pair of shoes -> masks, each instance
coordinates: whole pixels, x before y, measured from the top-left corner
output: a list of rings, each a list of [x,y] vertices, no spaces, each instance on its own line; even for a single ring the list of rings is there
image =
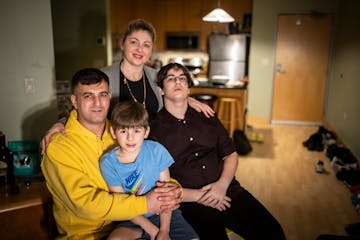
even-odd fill
[[[324,162],[320,160],[317,162],[317,163],[315,168],[317,173],[324,173]]]
[[[258,133],[257,136],[256,140],[258,140],[256,141],[260,143],[264,142],[264,134],[262,133]]]
[[[260,143],[264,142],[264,134],[262,133],[257,133],[253,132],[249,134],[248,133],[248,137],[249,141],[253,142],[257,142]]]

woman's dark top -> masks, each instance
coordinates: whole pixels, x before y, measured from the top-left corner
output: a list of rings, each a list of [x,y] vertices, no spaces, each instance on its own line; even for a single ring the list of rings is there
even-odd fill
[[[159,108],[158,103],[155,95],[149,83],[149,80],[148,80],[145,75],[146,91],[146,98],[145,102],[146,108],[148,112],[150,120],[154,118],[157,112],[158,106]],[[143,103],[144,99],[144,90],[143,79],[141,78],[140,80],[136,81],[127,81],[132,92],[134,96],[139,103]],[[124,76],[122,72],[120,72],[120,101],[124,101],[133,100],[133,99],[127,87],[124,82]]]

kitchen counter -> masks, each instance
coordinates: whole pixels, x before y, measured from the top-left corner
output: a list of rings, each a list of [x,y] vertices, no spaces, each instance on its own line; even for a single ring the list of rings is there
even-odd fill
[[[211,88],[228,89],[245,89],[248,87],[245,85],[227,85],[221,84],[205,83],[202,83],[195,85],[192,87],[203,88]]]
[[[194,86],[192,87],[205,88],[214,88],[231,89],[245,89],[247,88],[247,84],[242,84],[244,83],[239,82],[235,84],[219,84],[208,81],[207,78],[195,78],[194,81]]]
[[[246,117],[247,107],[246,109],[247,101],[247,89],[246,85],[241,86],[239,85],[235,86],[231,86],[214,84],[207,82],[203,82],[190,88],[190,95],[202,94],[206,94],[215,95],[218,99],[222,97],[227,97],[236,98],[239,100],[240,104],[239,108],[236,110],[240,113],[241,119],[240,126],[242,126],[241,130],[245,130],[246,121]],[[218,111],[215,106],[215,111]],[[216,103],[215,101],[215,105],[216,107]]]

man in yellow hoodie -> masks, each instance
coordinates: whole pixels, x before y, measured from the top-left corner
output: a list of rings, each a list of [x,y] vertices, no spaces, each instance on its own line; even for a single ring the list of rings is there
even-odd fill
[[[71,113],[65,127],[66,135],[58,133],[53,136],[42,159],[41,168],[46,180],[46,184],[54,200],[53,211],[59,233],[58,239],[100,239],[106,237],[113,228],[111,222],[115,220],[127,220],[146,213],[159,213],[168,209],[173,210],[179,206],[181,191],[179,185],[170,183],[161,184],[145,196],[137,196],[120,193],[110,193],[99,169],[99,159],[104,152],[114,147],[115,142],[109,131],[110,125],[106,118],[109,109],[111,96],[109,89],[109,80],[106,74],[97,69],[92,68],[80,69],[73,77],[71,101],[74,108]]]

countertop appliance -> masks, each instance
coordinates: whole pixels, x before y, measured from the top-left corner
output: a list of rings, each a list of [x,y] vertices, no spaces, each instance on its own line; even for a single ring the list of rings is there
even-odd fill
[[[200,46],[200,33],[198,32],[166,32],[166,49],[169,50],[186,50],[190,51],[199,50]]]
[[[248,34],[233,34],[229,35],[223,34],[211,34],[209,37],[209,41],[208,50],[209,54],[208,75],[209,81],[215,84],[228,84],[230,85],[239,83],[243,77],[247,76],[248,72],[248,56],[249,50],[250,38]]]

